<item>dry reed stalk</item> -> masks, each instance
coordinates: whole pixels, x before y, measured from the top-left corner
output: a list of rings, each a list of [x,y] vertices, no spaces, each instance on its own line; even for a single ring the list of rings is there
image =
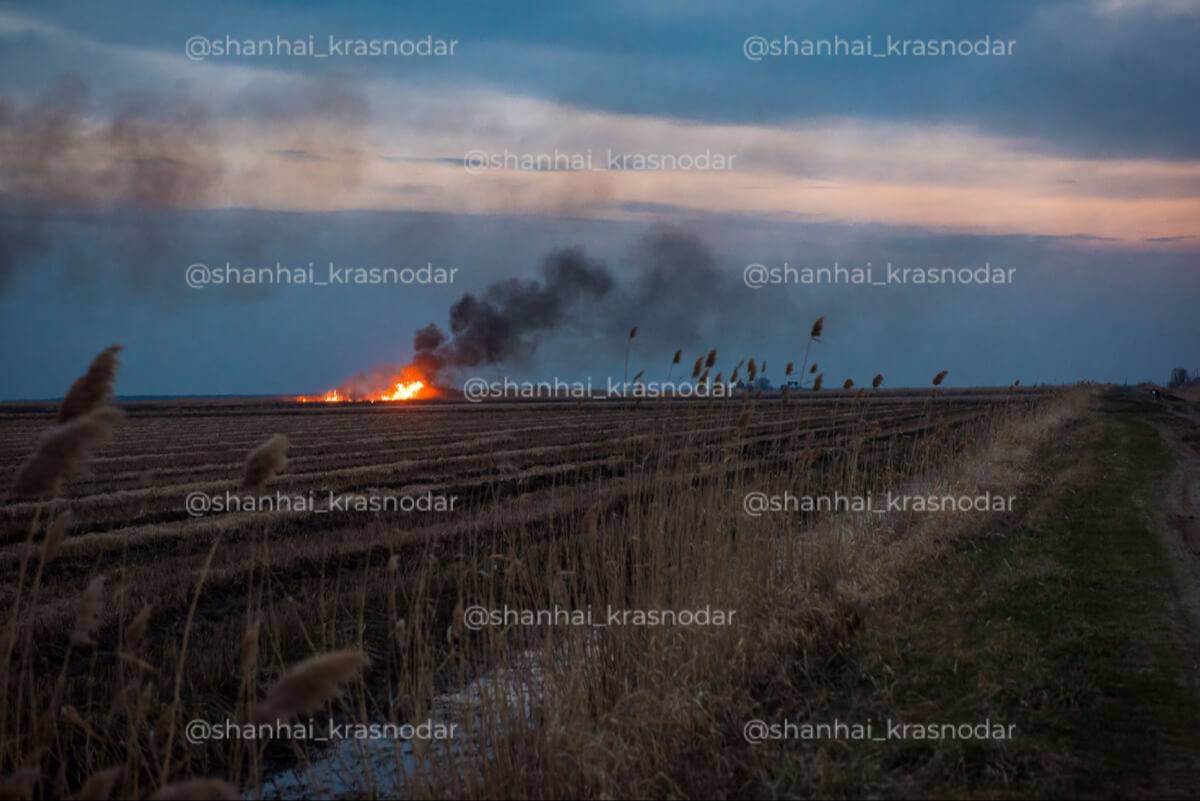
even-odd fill
[[[717,359],[718,353],[716,349],[711,349],[708,353],[705,359],[704,366],[710,369],[714,366]]]
[[[352,680],[370,663],[365,653],[357,650],[344,650],[314,656],[292,667],[279,678],[269,691],[266,699],[253,710],[252,716],[255,722],[262,723],[286,720],[315,711],[327,702],[340,695],[342,685]]]
[[[112,407],[100,407],[54,427],[44,433],[35,452],[18,470],[12,492],[15,497],[26,498],[52,497],[58,493],[63,480],[85,462],[93,449],[109,435],[113,427],[122,416],[120,411]]]
[[[813,342],[819,342],[823,331],[824,321],[824,317],[820,316],[813,324],[810,330],[810,334],[808,339],[806,345],[801,368],[801,375],[803,375],[808,363],[811,346]],[[813,364],[811,373],[816,373],[816,364]]]
[[[123,648],[128,654],[138,651],[143,643],[150,619],[152,607],[147,602],[126,628]]]
[[[257,669],[261,623],[255,618],[246,628],[243,632],[241,643],[240,672],[244,679],[248,677]]]
[[[936,387],[941,385],[945,379],[948,374],[948,370],[943,370],[936,374],[932,381],[932,385]]]
[[[883,377],[881,373],[877,373],[874,377],[872,381],[872,388],[878,388],[882,385],[883,381]]]
[[[812,389],[815,392],[820,391],[822,387],[823,381],[823,373],[817,375],[814,381]]]
[[[73,519],[73,513],[68,509],[60,513],[51,524],[48,529],[43,542],[40,561],[43,566],[53,561],[57,554],[65,537],[66,531]]]
[[[854,384],[853,380],[851,378],[847,378],[843,384],[843,390],[847,391],[853,388]]]
[[[287,463],[286,453],[289,446],[289,440],[285,435],[276,434],[249,454],[245,464],[245,470],[241,486],[243,490],[256,491],[277,474]]]
[[[697,357],[694,363],[691,376],[693,380],[694,379],[698,378],[703,368],[703,357]]]
[[[99,627],[104,597],[104,584],[105,580],[103,576],[93,578],[81,596],[80,604],[70,641],[72,645],[83,647],[95,645],[94,636]]]
[[[58,422],[64,423],[88,413],[106,404],[111,397],[118,364],[118,354],[122,348],[118,345],[113,345],[103,351],[92,361],[84,375],[80,376],[70,387],[59,410]]]

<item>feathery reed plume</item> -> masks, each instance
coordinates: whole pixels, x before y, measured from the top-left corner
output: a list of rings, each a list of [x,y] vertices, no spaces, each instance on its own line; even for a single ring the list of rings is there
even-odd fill
[[[853,388],[854,384],[853,379],[847,378],[844,382],[843,386],[843,390],[849,390]]]
[[[761,372],[764,376],[767,372],[768,366],[766,361],[764,360],[761,366]]]
[[[814,363],[809,370],[810,375],[811,374],[815,374],[817,372],[818,368],[818,364]]]
[[[711,369],[716,363],[718,353],[716,349],[711,349],[708,353],[705,359],[704,366]]]
[[[107,801],[111,798],[113,790],[122,772],[122,768],[117,766],[92,774],[77,793],[71,797],[73,801]]]
[[[628,382],[628,369],[629,357],[633,341],[636,337],[638,329],[637,326],[633,326],[629,331],[626,345],[624,371],[623,376],[623,382],[627,384]]]
[[[94,635],[99,628],[101,611],[103,606],[104,584],[104,576],[96,576],[89,584],[82,595],[70,641],[74,646],[90,646],[95,644]]]
[[[58,422],[63,423],[92,411],[107,403],[113,392],[113,386],[118,364],[118,354],[123,348],[118,345],[113,345],[103,351],[92,361],[84,375],[80,376],[70,387],[59,410]]]
[[[810,335],[806,343],[801,369],[802,376],[807,365],[812,344],[820,341],[820,337],[823,331],[824,321],[824,317],[820,316],[813,324],[810,331]],[[809,373],[816,373],[817,365],[814,363]]]
[[[0,777],[0,798],[7,799],[32,799],[39,779],[39,772],[35,768],[22,768],[7,776]]]
[[[818,374],[814,380],[812,388],[814,392],[821,390],[823,382],[823,373]]]
[[[785,371],[785,376],[789,376],[793,375],[794,369],[794,364],[790,361],[786,364]]]
[[[705,369],[702,373],[698,380],[698,384],[707,384],[709,375],[709,370]]]
[[[137,652],[144,640],[150,618],[152,607],[147,602],[126,628],[124,639],[124,650],[128,653]]]
[[[714,380],[715,384],[719,385],[723,383],[723,372],[719,371],[716,376]]]
[[[217,779],[191,779],[170,784],[161,788],[150,797],[150,801],[238,801],[240,796],[236,789],[225,781]]]
[[[755,360],[751,358],[748,363],[747,368],[748,379],[752,384],[755,380],[758,372]]]
[[[42,435],[37,450],[18,470],[12,493],[17,497],[31,498],[53,496],[58,493],[62,480],[86,461],[92,449],[108,436],[123,413],[112,407],[100,407],[52,428]]]
[[[645,372],[644,368],[636,374],[633,379],[633,384],[637,384],[643,376]]]
[[[113,789],[116,785],[116,779],[121,778],[121,767],[117,766],[91,774],[77,793],[71,796],[72,801],[108,801],[113,795]]]
[[[289,439],[284,435],[276,434],[250,453],[246,461],[244,475],[241,486],[242,490],[258,490],[268,481],[276,475],[286,464],[286,453],[289,446]]]
[[[1014,388],[1020,386],[1020,379],[1015,379],[1012,385]]]
[[[948,370],[942,370],[933,378],[932,385],[936,387],[936,386],[940,386],[948,374]]]
[[[682,355],[682,350],[678,348],[673,357],[672,365],[676,365],[680,364],[681,359]]]
[[[731,374],[730,379],[730,383],[736,384],[738,380],[740,365],[734,368]]]
[[[276,682],[268,692],[266,700],[254,708],[253,717],[255,722],[262,723],[288,719],[313,712],[340,694],[341,686],[352,679],[370,663],[366,654],[357,650],[344,650],[315,656],[301,662],[287,670]]]
[[[698,378],[703,368],[703,364],[704,360],[703,357],[698,357],[695,361],[693,367],[691,377],[694,379]]]
[[[53,561],[65,537],[66,531],[73,519],[72,512],[68,509],[60,513],[48,528],[43,544],[41,555],[41,562],[43,566]]]
[[[878,388],[882,385],[883,381],[883,377],[881,373],[877,373],[874,377],[872,381],[872,388]]]

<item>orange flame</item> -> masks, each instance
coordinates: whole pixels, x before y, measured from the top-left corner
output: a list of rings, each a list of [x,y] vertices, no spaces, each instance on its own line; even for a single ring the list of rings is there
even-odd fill
[[[295,400],[300,403],[340,403],[354,401],[382,402],[405,401],[433,397],[438,394],[435,388],[428,385],[419,374],[411,368],[406,368],[402,373],[390,379],[385,388],[366,393],[345,387],[333,388],[320,397],[297,396]]]
[[[408,400],[416,398],[425,387],[425,383],[419,380],[408,382],[400,382],[396,383],[393,391],[389,393],[386,392],[380,395],[379,400],[383,401]]]

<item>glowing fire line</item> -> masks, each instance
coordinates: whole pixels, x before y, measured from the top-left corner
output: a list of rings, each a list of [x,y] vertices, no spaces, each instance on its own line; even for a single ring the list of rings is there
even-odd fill
[[[423,380],[415,379],[408,381],[396,381],[391,389],[381,390],[370,396],[355,398],[337,388],[330,390],[320,397],[299,396],[295,399],[301,403],[342,403],[357,400],[372,402],[407,401],[430,395],[426,390],[430,389]]]

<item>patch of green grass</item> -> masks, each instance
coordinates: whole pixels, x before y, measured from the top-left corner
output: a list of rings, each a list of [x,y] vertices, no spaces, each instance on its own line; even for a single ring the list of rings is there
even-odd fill
[[[788,742],[774,792],[779,795],[969,797],[1104,797],[1153,793],[1192,798],[1200,781],[1192,762],[1200,752],[1200,705],[1188,666],[1194,642],[1177,604],[1170,565],[1156,533],[1148,528],[1145,511],[1170,465],[1170,455],[1154,430],[1121,404],[1105,402],[1095,424],[1074,432],[1072,446],[1048,449],[1037,486],[1051,501],[1034,517],[979,530],[914,576],[893,604],[871,614],[844,675],[808,677],[820,699],[805,715],[808,719],[897,720],[916,724],[994,722],[1016,726],[1012,741],[974,741]]]

